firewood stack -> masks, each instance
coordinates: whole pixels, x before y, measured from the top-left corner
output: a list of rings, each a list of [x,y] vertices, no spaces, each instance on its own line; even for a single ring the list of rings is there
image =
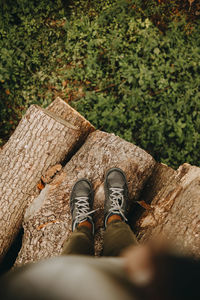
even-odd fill
[[[171,240],[180,252],[198,257],[200,256],[199,238],[200,234],[200,168],[185,164],[174,170],[162,164],[156,163],[152,156],[140,148],[112,134],[97,130],[81,115],[58,97],[46,110],[34,105],[29,108],[11,137],[1,150],[0,157],[0,258],[3,259],[22,226],[24,230],[22,246],[15,263],[15,266],[61,254],[64,242],[69,238],[71,231],[71,219],[69,201],[70,192],[76,180],[85,177],[92,181],[95,193],[94,209],[98,209],[94,215],[96,226],[95,248],[96,255],[100,255],[102,250],[104,194],[103,185],[105,173],[110,167],[118,167],[124,170],[128,179],[130,220],[140,242],[145,242],[161,234]],[[139,206],[143,206],[143,213],[138,215],[134,213]]]

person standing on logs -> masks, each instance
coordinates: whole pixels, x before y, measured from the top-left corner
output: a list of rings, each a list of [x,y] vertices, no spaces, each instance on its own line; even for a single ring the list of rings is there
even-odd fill
[[[73,187],[70,197],[70,203],[72,218],[72,235],[64,244],[62,256],[48,259],[34,264],[27,265],[7,274],[1,281],[0,293],[1,299],[20,300],[26,299],[59,300],[69,299],[76,300],[126,300],[135,299],[147,300],[200,299],[200,294],[198,286],[198,281],[200,273],[200,262],[189,258],[177,256],[164,251],[150,245],[138,245],[136,237],[127,223],[128,186],[125,173],[120,168],[111,168],[106,173],[104,185],[105,196],[104,223],[105,230],[104,237],[103,258],[92,257],[94,253],[94,236],[95,228],[92,216],[94,212],[93,207],[94,194],[91,182],[85,178],[78,180]]]

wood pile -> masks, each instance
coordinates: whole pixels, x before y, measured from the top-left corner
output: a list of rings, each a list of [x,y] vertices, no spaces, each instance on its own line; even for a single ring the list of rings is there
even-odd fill
[[[96,255],[100,255],[102,248],[104,195],[103,184],[106,171],[112,167],[120,167],[126,174],[129,187],[129,206],[131,223],[140,242],[145,242],[159,235],[163,235],[174,243],[181,253],[188,254],[199,257],[200,253],[199,241],[200,233],[200,168],[185,164],[174,170],[162,164],[156,163],[152,156],[140,148],[112,134],[97,130],[82,116],[58,97],[46,110],[34,105],[29,108],[11,137],[1,150],[0,156],[0,257],[2,261],[23,225],[24,232],[21,249],[15,262],[16,266],[60,254],[64,243],[71,233],[71,219],[69,203],[69,198],[72,187],[76,180],[85,177],[92,181],[95,193],[94,208],[99,208],[94,216],[96,225],[95,249]],[[143,206],[143,213],[135,214],[139,206]]]

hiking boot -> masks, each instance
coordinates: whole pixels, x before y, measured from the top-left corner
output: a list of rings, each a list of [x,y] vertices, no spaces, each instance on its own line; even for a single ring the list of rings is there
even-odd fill
[[[94,235],[94,224],[93,219],[91,215],[94,211],[91,210],[93,205],[94,195],[92,185],[87,179],[84,178],[79,180],[74,184],[70,197],[70,205],[72,217],[72,231],[74,231],[79,224],[85,221],[89,221],[92,225],[92,231]]]
[[[106,176],[104,184],[105,200],[104,215],[104,225],[106,229],[107,222],[109,217],[113,215],[119,215],[122,219],[123,221],[127,221],[127,217],[126,219],[127,214],[128,196],[128,186],[125,173],[120,169],[118,168],[110,168],[106,174]]]

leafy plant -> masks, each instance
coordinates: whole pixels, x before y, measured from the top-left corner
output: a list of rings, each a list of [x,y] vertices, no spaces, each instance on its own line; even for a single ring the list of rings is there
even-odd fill
[[[200,32],[199,20],[195,19],[191,24],[182,14],[170,13],[175,9],[180,8],[178,0],[170,1],[170,9],[167,10],[165,1],[131,1],[127,0],[99,1],[46,1],[32,1],[25,0],[16,2],[9,10],[9,1],[3,2],[3,7],[0,26],[0,71],[1,93],[0,98],[1,139],[3,143],[15,128],[22,114],[30,104],[36,103],[45,107],[58,95],[70,103],[99,129],[114,133],[131,142],[135,143],[149,152],[159,161],[166,163],[172,167],[176,167],[186,161],[193,164],[199,165],[200,155],[198,150],[200,146],[200,88],[200,54],[199,50],[200,42],[199,38]],[[163,26],[157,26],[160,19]]]
[[[60,1],[30,1],[24,0],[14,2],[10,0],[1,2],[0,7],[0,134],[2,143],[7,138],[15,128],[23,112],[32,103],[43,103],[49,100],[39,96],[42,92],[45,80],[49,80],[50,73],[56,64],[56,52],[58,48],[61,52],[62,46],[60,42],[63,32],[62,28],[58,26],[52,26],[51,22],[55,19],[62,21],[64,17],[64,11],[61,5]],[[54,9],[56,5],[56,12]]]
[[[85,97],[72,104],[88,119],[98,128],[106,131],[113,132],[128,140],[137,144],[148,151],[158,160],[175,167],[186,161],[192,163],[199,164],[199,155],[198,151],[199,143],[199,114],[200,110],[199,93],[200,80],[198,74],[200,70],[199,57],[199,27],[195,27],[193,35],[188,35],[184,29],[186,24],[183,18],[180,22],[172,22],[169,26],[169,30],[163,36],[148,18],[143,19],[133,10],[131,10],[129,4],[124,2],[124,6],[116,4],[99,14],[95,19],[91,19],[87,16],[66,23],[65,27],[66,33],[66,61],[75,67],[64,72],[66,80],[70,82],[76,80],[84,85],[84,81],[89,81],[91,85],[85,85]]]

